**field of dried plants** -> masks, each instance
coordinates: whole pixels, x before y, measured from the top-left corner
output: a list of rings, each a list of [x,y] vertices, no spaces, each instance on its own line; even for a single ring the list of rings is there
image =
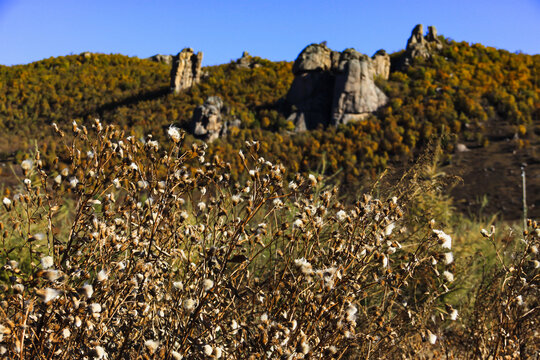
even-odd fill
[[[286,168],[257,156],[258,143],[249,141],[238,155],[244,165],[244,181],[231,180],[229,165],[218,158],[206,158],[204,143],[182,151],[183,133],[172,127],[167,131],[171,142],[163,145],[149,137],[138,140],[96,120],[91,130],[74,123],[72,137],[55,128],[71,163],[43,164],[38,151],[20,164],[24,175],[18,192],[6,193],[0,213],[0,357],[8,359],[508,359],[532,359],[540,357],[540,268],[540,226],[530,219],[526,231],[491,222],[455,220],[435,167],[425,159],[392,185],[377,184],[370,193],[344,198],[319,175],[288,174]]]

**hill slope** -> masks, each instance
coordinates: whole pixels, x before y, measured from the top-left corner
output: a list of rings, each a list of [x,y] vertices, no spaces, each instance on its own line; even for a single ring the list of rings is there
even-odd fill
[[[227,108],[227,117],[241,119],[242,128],[232,130],[229,136],[210,144],[209,155],[218,154],[232,164],[232,175],[236,176],[242,166],[236,154],[246,139],[263,139],[262,151],[270,161],[280,161],[295,171],[322,171],[328,174],[338,174],[337,178],[354,187],[388,166],[401,167],[412,161],[430,139],[440,138],[447,153],[452,154],[458,142],[467,144],[473,151],[446,158],[449,172],[462,174],[467,183],[458,192],[464,200],[481,199],[485,181],[480,175],[474,175],[476,170],[493,167],[482,162],[501,156],[505,158],[497,167],[503,169],[512,164],[530,163],[528,174],[534,187],[540,174],[537,169],[540,104],[539,78],[540,55],[515,54],[477,44],[457,43],[441,37],[445,47],[429,59],[419,59],[406,69],[393,69],[389,81],[379,80],[379,85],[389,97],[389,104],[363,122],[335,128],[320,129],[300,134],[291,134],[292,125],[285,120],[290,109],[283,99],[292,81],[291,62],[276,63],[257,58],[260,67],[248,69],[229,64],[205,68],[202,82],[182,94],[173,95],[168,92],[169,69],[167,65],[120,55],[77,55],[48,59],[27,65],[0,68],[0,130],[6,135],[0,139],[0,159],[19,162],[23,153],[33,146],[33,138],[47,145],[45,155],[51,158],[57,155],[56,143],[51,140],[51,132],[42,126],[55,122],[68,130],[73,120],[84,123],[98,116],[106,123],[116,123],[138,137],[151,133],[161,141],[166,141],[165,130],[171,123],[186,128],[193,110],[209,96],[218,95],[222,97]],[[515,189],[507,193],[514,199],[519,193],[519,181],[506,175],[487,178],[495,188]],[[519,204],[509,207],[494,206],[491,212],[501,210],[510,217],[519,212]],[[537,192],[531,192],[532,214],[538,216],[539,207]],[[393,64],[398,63],[402,53],[391,54]]]

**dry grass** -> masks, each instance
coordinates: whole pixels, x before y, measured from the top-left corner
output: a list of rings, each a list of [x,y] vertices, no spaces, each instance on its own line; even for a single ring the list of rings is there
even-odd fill
[[[72,162],[63,170],[55,163],[47,174],[37,152],[33,160],[22,164],[25,177],[20,193],[3,199],[1,253],[3,287],[0,297],[0,356],[11,359],[292,359],[397,358],[457,356],[461,358],[502,358],[506,355],[526,358],[538,351],[538,251],[540,230],[535,222],[530,222],[530,230],[510,248],[496,249],[500,264],[487,272],[470,301],[470,311],[462,311],[446,301],[459,285],[457,264],[452,255],[452,239],[433,221],[412,222],[397,198],[382,200],[366,195],[346,206],[336,199],[337,189],[326,187],[321,178],[296,176],[287,183],[285,169],[257,156],[258,143],[247,143],[245,153],[239,153],[248,179],[243,185],[230,181],[229,166],[218,159],[205,159],[205,145],[194,145],[190,151],[180,152],[183,135],[170,128],[171,146],[165,149],[150,137],[139,141],[97,121],[90,132],[74,124],[74,140],[64,144]],[[75,202],[66,220],[66,201]]]

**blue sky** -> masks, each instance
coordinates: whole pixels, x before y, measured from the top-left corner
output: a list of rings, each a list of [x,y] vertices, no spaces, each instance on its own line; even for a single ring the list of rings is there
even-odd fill
[[[329,47],[336,50],[352,47],[369,55],[382,48],[390,52],[403,49],[413,27],[418,23],[437,26],[439,34],[457,40],[532,54],[540,54],[540,0],[453,0],[439,1],[391,0],[340,1],[334,0],[285,1],[197,0],[186,1],[132,0],[0,0],[0,64],[9,65],[27,63],[49,57],[84,52],[118,53],[144,58],[158,53],[167,54],[177,53],[186,46],[204,52],[203,65],[222,64],[238,58],[245,49],[252,54],[273,60],[293,60],[306,45],[315,42],[327,41]]]

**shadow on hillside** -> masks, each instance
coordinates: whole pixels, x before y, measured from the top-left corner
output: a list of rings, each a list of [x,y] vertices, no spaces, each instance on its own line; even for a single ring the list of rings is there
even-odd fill
[[[135,105],[141,102],[154,100],[167,95],[170,93],[170,87],[165,86],[158,89],[143,93],[135,94],[137,95],[130,96],[124,99],[113,101],[102,105],[91,111],[88,111],[79,115],[83,117],[94,115],[102,116],[106,112],[114,110],[119,107]]]

